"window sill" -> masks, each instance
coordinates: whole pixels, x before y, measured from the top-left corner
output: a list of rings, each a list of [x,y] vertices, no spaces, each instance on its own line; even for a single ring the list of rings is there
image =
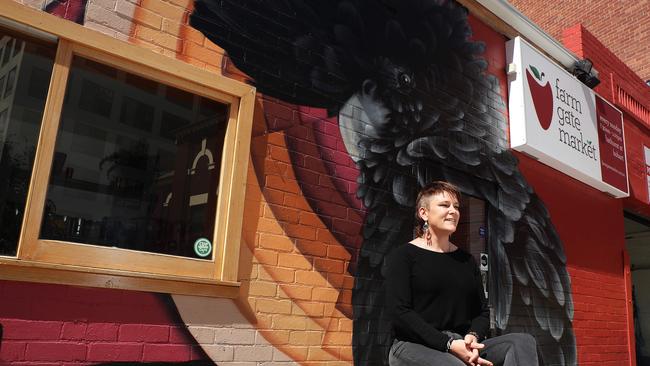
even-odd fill
[[[103,269],[77,266],[52,264],[23,260],[3,256],[0,260],[0,280],[7,280],[46,283],[116,289],[131,290],[212,297],[235,298],[239,295],[240,282],[201,279],[193,277],[188,277],[161,275],[155,275],[144,273]]]

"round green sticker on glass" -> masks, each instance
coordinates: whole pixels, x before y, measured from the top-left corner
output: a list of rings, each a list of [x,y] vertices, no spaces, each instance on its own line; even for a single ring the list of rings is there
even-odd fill
[[[206,238],[200,238],[195,241],[194,246],[194,250],[197,255],[201,257],[205,257],[209,256],[212,250],[212,245],[210,241]]]

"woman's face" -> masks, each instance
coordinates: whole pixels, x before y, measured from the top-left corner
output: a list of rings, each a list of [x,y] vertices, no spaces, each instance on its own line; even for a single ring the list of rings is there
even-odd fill
[[[445,234],[450,234],[456,231],[460,216],[459,205],[458,199],[454,196],[446,192],[440,192],[430,197],[429,202],[428,209],[420,208],[420,214],[422,219],[428,222],[430,228],[434,233]]]

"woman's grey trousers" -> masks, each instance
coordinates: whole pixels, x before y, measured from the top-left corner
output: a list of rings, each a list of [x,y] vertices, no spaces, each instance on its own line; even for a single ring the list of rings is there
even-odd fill
[[[512,333],[487,339],[482,342],[486,347],[479,352],[481,357],[492,362],[496,366],[537,366],[538,362],[536,346],[536,341],[532,336],[522,333]],[[390,350],[389,357],[389,366],[465,366],[465,363],[450,353],[440,351],[415,343],[395,340]]]

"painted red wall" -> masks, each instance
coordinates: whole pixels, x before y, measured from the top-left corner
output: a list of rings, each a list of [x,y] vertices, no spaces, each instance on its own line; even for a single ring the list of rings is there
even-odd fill
[[[22,365],[32,365],[89,364],[114,361],[184,361],[205,359],[205,354],[196,343],[172,307],[167,304],[169,296],[151,293],[8,281],[0,281],[0,323],[2,327],[2,337],[0,345],[0,364],[8,364],[18,362]]]
[[[629,364],[625,294],[625,284],[623,273],[624,232],[622,202],[519,153],[521,170],[548,208],[553,222],[563,243],[567,257],[567,268],[571,277],[575,311],[573,325],[576,337],[579,365],[620,366]]]
[[[577,22],[581,22],[587,28],[605,45],[642,78],[645,80],[650,79],[650,25],[647,20],[650,9],[649,1],[569,0],[553,2],[553,6],[548,6],[548,3],[542,1],[512,0],[511,3],[548,33],[557,39],[562,39],[563,31]]]
[[[520,154],[520,167],[549,209],[553,221],[564,243],[572,284],[575,306],[574,326],[578,347],[578,360],[580,365],[613,365],[634,364],[634,359],[630,360],[629,352],[634,349],[632,341],[628,342],[628,321],[631,317],[626,302],[626,280],[624,273],[625,234],[623,220],[623,209],[648,217],[650,215],[643,149],[643,145],[650,146],[649,125],[625,107],[617,97],[617,87],[622,88],[643,106],[650,106],[650,93],[644,82],[624,63],[580,24],[563,31],[563,43],[580,57],[591,59],[599,73],[601,84],[594,90],[623,111],[630,195],[628,199],[617,200],[538,163]]]
[[[626,209],[643,216],[650,217],[650,210],[643,149],[643,145],[650,147],[650,118],[642,119],[643,115],[636,114],[618,97],[617,90],[621,89],[638,104],[639,108],[650,111],[650,89],[641,78],[610,50],[605,46],[580,23],[562,32],[562,37],[564,45],[580,57],[590,59],[599,73],[600,84],[595,88],[596,92],[623,111],[629,183],[630,187],[630,198],[624,200]]]

